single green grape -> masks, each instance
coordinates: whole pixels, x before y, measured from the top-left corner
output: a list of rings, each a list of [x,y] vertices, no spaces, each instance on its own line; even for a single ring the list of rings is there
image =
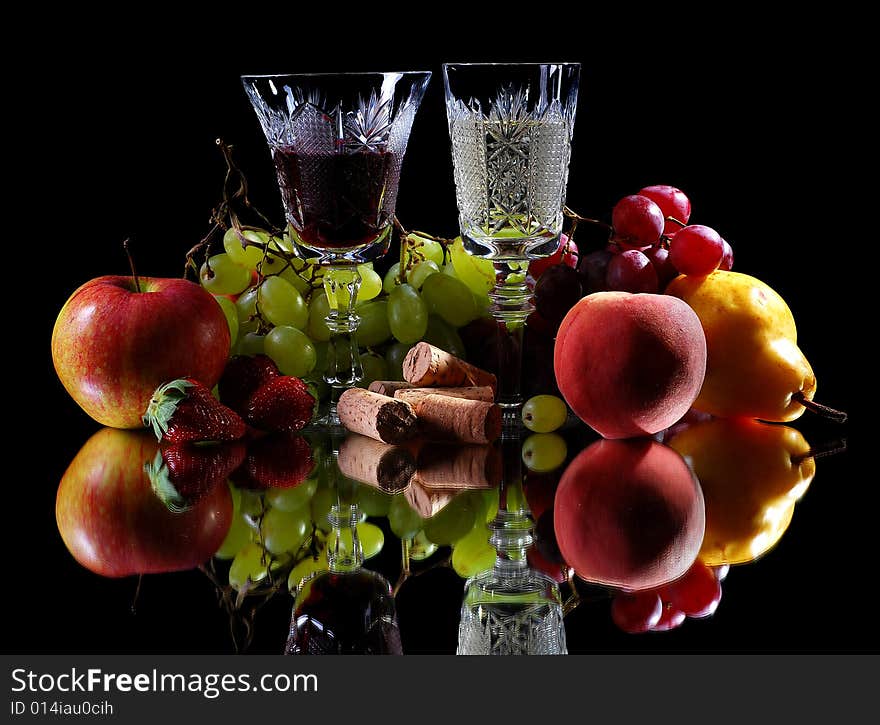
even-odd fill
[[[410,560],[421,561],[427,559],[437,551],[438,546],[427,538],[423,530],[419,530],[412,538],[410,542],[409,555]]]
[[[399,283],[400,263],[396,262],[388,270],[385,275],[383,283],[383,289],[386,294],[390,294]]]
[[[429,317],[428,324],[424,335],[423,340],[451,354],[461,358],[465,357],[466,352],[463,341],[455,329],[441,317],[432,313]]]
[[[244,248],[235,227],[231,227],[224,233],[223,242],[224,250],[234,262],[250,270],[255,270],[264,256],[264,250],[269,240],[269,233],[262,230],[243,230],[242,235],[248,243],[254,243],[261,246],[253,246],[249,244]]]
[[[360,485],[357,490],[357,501],[359,510],[368,516],[375,517],[387,517],[393,496],[380,490],[367,485]]]
[[[422,285],[429,276],[440,272],[439,268],[437,264],[430,260],[426,260],[415,265],[408,273],[408,283],[417,289],[421,289]]]
[[[238,335],[239,327],[238,315],[236,305],[227,297],[220,295],[214,295],[214,298],[221,308],[226,319],[230,334],[230,347],[235,344]]]
[[[330,311],[330,307],[325,293],[323,291],[313,294],[309,307],[309,318],[307,331],[310,338],[316,341],[328,341],[331,337],[331,332],[326,323],[326,318]]]
[[[357,308],[357,314],[361,320],[357,330],[357,340],[360,346],[374,347],[383,343],[391,337],[391,331],[388,320],[388,302],[384,299],[371,301]]]
[[[443,262],[443,246],[438,242],[421,236],[417,234],[410,234],[407,238],[407,261],[411,259],[417,262],[422,259],[431,261],[440,266]]]
[[[259,582],[267,577],[271,567],[273,571],[283,565],[285,559],[272,559],[257,543],[250,543],[243,548],[235,555],[229,570],[229,584],[237,590],[242,589],[248,581]]]
[[[310,529],[310,512],[302,510],[290,512],[274,508],[270,508],[264,515],[261,522],[261,530],[265,547],[271,553],[277,555],[287,552],[295,553],[303,544]]]
[[[461,237],[457,237],[450,250],[450,254],[457,278],[478,295],[484,295],[495,287],[495,270],[492,262],[486,259],[469,254],[464,247]]]
[[[414,343],[422,338],[427,327],[428,319],[428,310],[423,300],[417,291],[409,284],[403,284],[395,288],[388,297],[388,311],[389,325],[393,335],[399,342],[408,343]]]
[[[309,312],[308,307],[300,294],[292,284],[279,276],[272,276],[265,279],[259,288],[258,302],[261,313],[267,321],[276,326],[290,326],[302,330],[306,327],[309,320]]]
[[[384,544],[384,534],[381,528],[370,522],[359,522],[356,527],[357,534],[363,553],[364,559],[368,559],[377,555],[381,552]]]
[[[331,509],[337,500],[337,494],[333,489],[326,487],[319,487],[313,496],[310,503],[312,522],[324,532],[329,532],[331,528],[328,517]]]
[[[400,539],[408,539],[416,535],[423,527],[424,519],[415,511],[411,507],[404,496],[399,495],[393,497],[389,507],[388,516],[389,525],[393,533]]]
[[[456,542],[453,550],[452,561],[453,568],[460,577],[467,579],[481,572],[491,569],[495,561],[496,555],[496,550],[489,542],[489,532],[484,522],[478,521],[471,531]]]
[[[307,279],[309,271],[305,270],[298,273],[292,263],[281,268],[277,275],[289,283],[303,296],[309,295],[311,288],[311,284]]]
[[[385,353],[385,357],[388,364],[388,380],[403,381],[402,363],[406,355],[413,346],[414,343],[395,343],[388,347]]]
[[[239,333],[242,334],[249,332],[255,332],[258,328],[258,322],[255,318],[259,290],[259,286],[251,286],[239,295],[235,303],[239,326]]]
[[[568,412],[565,402],[555,395],[538,395],[527,400],[522,409],[522,419],[525,426],[530,430],[537,433],[547,433],[557,430],[565,423]]]
[[[359,387],[368,387],[370,383],[376,380],[387,380],[388,370],[388,364],[384,358],[374,353],[363,353],[359,356],[362,367],[363,375],[359,382]]]
[[[383,280],[371,267],[367,269],[366,265],[359,265],[359,269],[361,276],[361,284],[358,293],[358,301],[366,301],[371,300],[378,296],[383,290]]]
[[[428,277],[425,281],[422,288],[422,295],[430,313],[438,315],[451,325],[460,328],[477,317],[477,311],[472,294],[466,285],[458,279],[443,274],[435,274]]]
[[[237,294],[243,291],[249,284],[251,280],[251,271],[231,260],[228,254],[223,253],[211,256],[201,267],[199,277],[202,287],[212,294]]]
[[[241,514],[236,512],[232,519],[231,523],[223,542],[218,550],[214,553],[215,558],[226,560],[234,558],[251,540],[251,527]]]
[[[469,497],[458,495],[436,514],[425,522],[424,531],[428,539],[439,545],[450,545],[467,534],[475,523],[475,512]]]
[[[248,355],[257,355],[265,353],[265,336],[254,332],[249,332],[240,338],[236,348],[237,354]]]
[[[317,489],[317,479],[309,478],[295,486],[287,488],[270,488],[266,493],[266,501],[269,506],[280,511],[289,512],[297,511],[306,507]]]
[[[327,560],[326,549],[322,549],[316,557],[309,555],[299,561],[290,571],[287,582],[290,593],[294,595],[303,582],[309,579],[320,572],[328,570],[328,564]]]
[[[538,472],[550,472],[563,464],[567,455],[567,446],[565,440],[556,433],[534,433],[524,440],[522,448],[522,460],[529,469]]]
[[[454,265],[450,260],[443,267],[441,271],[442,273],[452,277],[457,278],[457,277]]]
[[[291,376],[302,377],[312,371],[317,361],[316,351],[310,339],[302,331],[290,326],[277,326],[265,336],[265,353],[275,362],[282,374]]]

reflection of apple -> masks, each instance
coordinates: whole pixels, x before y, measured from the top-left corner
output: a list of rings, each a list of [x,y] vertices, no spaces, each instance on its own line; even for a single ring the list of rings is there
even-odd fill
[[[138,291],[132,278],[124,276],[103,276],[85,283],[71,295],[58,315],[52,335],[52,354],[56,372],[65,388],[86,413],[100,423],[119,428],[142,427],[141,418],[154,391],[160,384],[181,377],[194,377],[210,388],[218,381],[227,359],[230,341],[228,327],[222,310],[212,296],[196,284],[180,278],[140,278]]]
[[[69,551],[80,564],[97,574],[112,577],[190,569],[209,559],[222,543],[231,523],[233,506],[229,489],[222,481],[184,513],[172,513],[153,492],[143,465],[153,458],[158,448],[152,433],[124,431],[106,428],[93,435],[76,455],[63,476],[57,493],[56,518],[59,531]]]
[[[703,539],[705,520],[704,500],[699,484],[681,456],[671,449],[648,439],[598,441],[580,453],[567,468],[556,492],[554,515],[556,539],[564,559],[582,579],[634,591],[656,587],[682,576],[695,561]]]

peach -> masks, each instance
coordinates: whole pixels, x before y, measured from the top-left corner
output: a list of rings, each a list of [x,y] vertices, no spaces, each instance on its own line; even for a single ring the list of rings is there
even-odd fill
[[[674,580],[688,571],[699,553],[705,531],[705,505],[700,485],[682,457],[672,449],[649,439],[623,441],[599,440],[581,452],[567,468],[558,487],[554,504],[554,524],[557,543],[564,560],[581,579],[632,591],[653,588]]]
[[[583,298],[568,312],[558,331],[554,353],[554,368],[560,391],[575,414],[605,438],[623,438],[654,434],[670,426],[684,415],[699,394],[706,372],[706,341],[699,318],[686,303],[667,295],[597,292]]]

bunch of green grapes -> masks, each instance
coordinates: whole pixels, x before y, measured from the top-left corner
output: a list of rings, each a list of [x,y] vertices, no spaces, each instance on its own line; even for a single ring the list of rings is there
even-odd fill
[[[288,236],[272,236],[267,230],[248,228],[240,232],[230,228],[223,237],[224,252],[208,257],[198,273],[202,286],[214,295],[224,312],[231,332],[231,354],[268,354],[283,373],[315,382],[320,395],[327,393],[321,378],[328,364],[328,342],[332,336],[325,319],[331,308],[323,286],[324,269],[295,257]],[[357,300],[359,354],[364,373],[363,387],[376,379],[402,380],[402,360],[413,345],[423,340],[463,358],[466,352],[458,330],[480,316],[487,315],[490,302],[488,294],[495,282],[493,263],[466,253],[460,238],[449,244],[411,234],[402,243],[401,257],[382,278],[370,262],[359,266],[361,284]]]

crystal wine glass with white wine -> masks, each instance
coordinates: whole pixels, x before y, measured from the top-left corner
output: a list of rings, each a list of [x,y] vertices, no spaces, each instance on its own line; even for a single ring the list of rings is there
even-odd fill
[[[493,302],[491,310],[499,328],[499,403],[504,411],[505,427],[518,426],[522,399],[520,392],[523,330],[526,319],[533,310],[532,292],[526,280],[529,260],[553,255],[560,245],[580,71],[576,63],[471,64],[448,63],[443,65],[447,113],[461,235],[464,248],[472,254],[492,260],[497,282],[489,294]]]

